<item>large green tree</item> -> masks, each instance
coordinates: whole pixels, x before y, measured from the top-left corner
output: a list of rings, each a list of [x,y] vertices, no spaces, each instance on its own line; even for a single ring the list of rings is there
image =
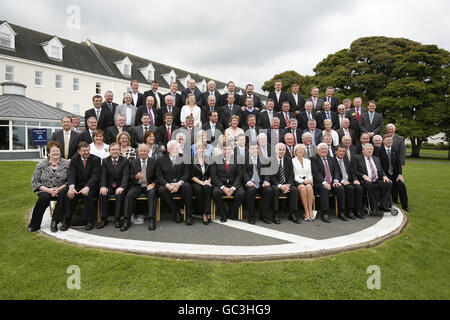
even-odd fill
[[[269,92],[274,90],[274,84],[276,80],[281,80],[283,87],[283,91],[290,93],[292,84],[296,83],[299,84],[299,92],[304,95],[308,96],[313,86],[311,81],[313,77],[311,76],[305,76],[301,75],[294,71],[286,71],[282,73],[277,74],[271,79],[265,82],[263,86],[262,85],[262,90]]]

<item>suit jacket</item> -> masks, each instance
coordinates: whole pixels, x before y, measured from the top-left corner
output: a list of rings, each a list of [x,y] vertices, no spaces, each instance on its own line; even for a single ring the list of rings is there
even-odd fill
[[[352,142],[352,145],[355,145],[356,143],[356,137],[355,130],[351,128],[348,128]],[[339,137],[339,141],[341,144],[342,138],[345,134],[344,129],[341,128],[336,130],[337,134],[338,132]]]
[[[321,130],[317,128],[316,128],[314,133],[314,137],[313,142],[315,142],[315,146],[316,146],[321,142],[322,138],[322,130]],[[307,129],[302,133],[309,132],[310,132],[309,129]]]
[[[165,102],[164,95],[160,94],[162,93],[157,92],[160,101],[160,105],[158,107],[157,104],[157,97],[156,99],[154,92],[151,90],[147,90],[149,91],[145,91],[142,98],[142,106],[146,106],[146,100],[148,96],[152,96],[155,100],[155,102],[154,106],[155,110],[160,108],[163,106],[165,106]],[[140,104],[139,106],[141,106]]]
[[[357,155],[358,154],[357,147],[356,145],[350,145],[349,147],[350,153],[350,157],[349,159],[346,151],[346,156],[345,156],[350,162],[353,161],[353,160]]]
[[[325,166],[320,156],[316,154],[317,155],[313,157],[309,160],[311,160],[311,164],[313,179],[313,183],[316,185],[322,185],[322,183],[326,181],[326,173]],[[335,161],[333,157],[327,156],[327,160],[330,172],[331,177],[331,181],[333,184],[334,180],[339,180],[339,176],[337,171],[337,167]]]
[[[400,173],[401,176],[402,172],[402,167],[399,153],[398,149],[397,149],[392,146],[391,149],[391,163],[393,172],[392,176],[395,180]],[[380,162],[384,172],[389,175],[389,158],[385,147],[384,145],[380,148],[379,152],[379,156]]]
[[[264,105],[261,101],[260,97],[254,94],[252,96],[253,100],[253,104],[254,108],[258,108],[260,112],[261,111],[264,109]],[[248,96],[248,94],[246,93],[240,96],[240,98],[239,105],[244,106],[246,105],[246,99]]]
[[[221,106],[228,105],[227,96],[228,98],[228,93],[225,93],[220,96],[220,104]],[[241,96],[235,92],[234,93],[234,104],[239,106],[240,107],[242,106],[239,104],[241,100]]]
[[[293,166],[292,162],[292,158],[285,156],[283,160],[283,165],[285,181],[285,184],[289,184],[292,186],[294,186],[295,179]],[[282,183],[281,182],[281,173],[279,170],[279,159],[277,156],[275,160],[276,161],[278,170],[275,174],[270,177],[270,181],[269,182],[273,185],[277,186]]]
[[[286,128],[286,121],[284,112],[279,112],[274,115],[280,119],[280,128]],[[288,114],[288,118],[291,119],[296,119],[295,113],[289,111]]]
[[[78,148],[78,144],[80,140],[80,134],[77,133],[72,130],[70,134],[69,147],[69,160],[76,153],[77,153]],[[56,141],[60,143],[61,145],[61,157],[64,157],[64,151],[65,147],[64,140],[64,135],[63,130],[59,130],[59,131],[54,132],[52,136],[52,141]]]
[[[382,131],[384,122],[382,115],[380,113],[374,112],[374,115],[372,123],[370,123],[369,112],[368,112],[361,115],[359,124],[360,132],[362,133],[369,132],[373,132],[374,134],[378,134]]]
[[[108,128],[107,129],[105,133],[105,143],[110,144],[114,142],[116,142],[117,138],[118,133],[119,135],[119,130],[117,126],[115,125]],[[132,128],[128,126],[124,126],[122,130],[127,132],[130,134],[130,138],[132,134]],[[130,145],[132,142],[133,141],[130,141]]]
[[[311,144],[310,146],[309,144],[309,149],[310,155],[308,155],[307,148],[306,150],[307,146],[305,146],[305,153],[304,158],[309,159],[310,159],[316,155],[317,151],[317,147]]]
[[[101,170],[101,159],[96,156],[91,154],[88,158],[86,162],[86,167],[83,166],[83,162],[80,155],[77,152],[71,159],[69,169],[68,184],[69,186],[74,185],[77,191],[78,191],[87,186],[91,189],[98,189]]]
[[[174,107],[178,108],[180,110],[185,105],[185,101],[183,101],[181,94],[177,93],[176,92],[175,101]],[[170,93],[168,93],[163,96],[164,100],[164,107],[165,105],[165,97],[172,94]]]
[[[193,162],[189,167],[190,171],[190,175],[191,179],[195,177],[202,181],[208,180],[211,176],[211,172],[213,164],[208,162],[205,158],[204,166],[205,164],[205,171],[204,173],[202,172],[200,164]]]
[[[208,102],[208,98],[210,94],[209,91],[205,91],[207,92],[203,92],[200,97],[201,97],[201,101],[196,103],[198,104],[197,105],[203,109],[202,107],[207,107],[209,108]],[[221,101],[221,95],[219,91],[215,89],[214,94],[214,95],[216,99],[215,107],[221,106],[220,105]]]
[[[191,94],[191,90],[188,88],[187,88],[183,90],[181,95],[182,103],[182,108],[185,104],[186,106],[186,100],[188,95]],[[201,91],[196,87],[194,91],[194,94],[196,99],[197,105],[201,102]],[[180,110],[181,112],[181,109]]]
[[[172,183],[182,181],[187,183],[190,179],[190,170],[187,164],[184,163],[183,158],[179,157],[176,158],[176,163],[174,167],[172,167],[172,163],[168,154],[163,155],[165,156],[160,157],[157,161],[156,172],[159,185],[163,187],[168,183]]]
[[[141,119],[143,114],[148,114],[148,109],[146,105],[142,106],[141,106],[137,109],[135,119],[134,125],[137,126],[138,126],[142,124]],[[155,104],[153,108],[152,107],[153,115],[153,124],[155,127],[162,123],[162,119],[160,119],[161,115],[161,113],[156,109]]]
[[[270,118],[267,109],[259,113],[259,115],[257,119],[257,125],[261,127],[261,129],[268,129],[271,127]],[[272,111],[273,117],[277,116],[275,110]]]
[[[346,112],[346,116],[349,120],[350,118],[350,128],[354,129],[357,137],[358,140],[360,136],[360,129],[359,124],[357,121],[356,110],[355,108],[351,108]],[[360,110],[360,122],[361,120],[361,115],[368,112],[366,108],[361,107]]]
[[[289,96],[286,92],[282,91],[280,93],[280,97],[278,101],[275,91],[273,91],[269,93],[268,98],[272,98],[275,102],[275,106],[274,109],[276,112],[280,112],[281,111],[281,107],[284,101],[289,101]]]
[[[138,93],[138,97],[137,101],[132,100],[132,105],[136,107],[136,108],[142,105],[145,105],[145,101],[143,99],[143,94],[139,92]],[[130,93],[132,96],[132,92],[131,91],[127,92]],[[122,103],[125,104],[125,103],[124,99]]]
[[[181,123],[180,118],[181,110],[182,109],[174,106],[172,107],[173,123],[175,126],[180,127]],[[164,106],[158,110],[159,115],[157,118],[156,126],[158,127],[163,125],[164,124],[163,119],[164,114],[168,113],[168,107],[166,106]]]
[[[344,162],[344,166],[348,177],[347,181],[351,183],[353,183],[354,180],[356,180],[356,176],[354,174],[351,166],[351,162],[349,161],[347,157],[344,156],[343,160]],[[339,164],[337,157],[335,157],[334,160],[335,160],[335,164],[337,168],[338,179],[340,183],[343,179],[343,173]]]
[[[253,140],[251,140],[251,132],[249,127],[248,126],[244,126],[243,129],[245,133],[246,137],[246,145],[248,146],[250,141],[256,141],[256,140],[261,128],[257,125],[256,124],[254,128],[255,130],[255,139]]]
[[[324,130],[324,123],[323,123],[326,118],[326,112],[324,111],[320,112],[322,113],[316,114],[315,118],[317,123],[317,127],[322,130]],[[339,124],[339,120],[336,112],[332,111],[330,111],[330,116],[332,123],[332,129],[336,130],[338,128]]]
[[[332,95],[330,103],[331,105],[331,111],[333,111],[337,113],[337,107],[338,107],[340,103],[339,99],[333,96]],[[324,103],[325,102],[327,101],[327,97],[325,96],[323,99]]]
[[[230,127],[230,117],[233,115],[237,115],[241,120],[242,115],[241,114],[241,108],[239,105],[235,104],[233,104],[233,108],[231,113],[230,115],[228,104],[226,104],[221,107],[222,111],[222,124],[225,129],[229,127]]]
[[[155,136],[156,143],[162,146],[167,146],[168,140],[169,142],[167,128],[164,124],[156,129]],[[174,125],[173,125],[170,127],[171,135],[171,140],[175,140],[175,136],[173,134],[175,131],[179,129],[180,128]]]
[[[112,107],[110,108],[106,101],[103,102],[101,107],[104,109],[109,111],[114,118],[116,108],[118,104],[113,102],[111,103]]]
[[[290,128],[284,130],[283,139],[284,142],[284,136],[288,133],[290,133],[294,135],[295,136],[295,140],[296,144],[298,144],[302,143],[302,135],[303,131],[299,128],[298,128],[294,131]]]
[[[131,145],[135,148],[137,148],[138,145],[142,143],[146,143],[143,141],[144,135],[144,127],[142,124],[138,126],[132,128],[131,137]],[[155,134],[155,141],[156,139],[156,127],[149,125],[148,127],[148,131],[153,131]]]
[[[211,110],[209,106],[207,105],[201,107],[201,119],[202,123],[207,122],[209,122],[209,114]],[[221,107],[219,106],[215,106],[213,111],[216,111],[218,114],[218,118],[220,123],[222,123],[223,113],[223,111]],[[216,103],[217,105],[217,102]]]
[[[241,185],[242,180],[241,169],[239,165],[234,163],[228,163],[228,170],[226,170],[226,165],[223,156],[219,154],[214,160],[211,172],[212,183],[214,187],[220,188],[223,186],[228,188],[235,187],[237,190]]]
[[[302,111],[304,110],[305,100],[303,95],[299,94],[297,96],[298,103],[296,101],[293,94],[292,93],[288,95],[289,97],[288,102],[289,100],[290,106],[290,111],[295,113],[297,111]]]
[[[317,111],[322,111],[322,107],[324,100],[320,98],[317,98],[317,101],[316,108],[314,108],[314,104],[312,96],[311,98],[308,98],[305,102],[305,104],[308,100],[309,101],[313,102],[313,109],[311,109],[317,113]]]
[[[359,181],[364,181],[363,177],[364,175],[368,175],[368,172],[364,155],[360,154],[360,155],[355,156],[351,163],[352,163],[352,166],[354,174],[355,174]],[[385,175],[385,173],[381,165],[379,158],[375,156],[372,156],[374,162],[378,173],[378,180],[382,180]]]
[[[400,161],[402,166],[406,165],[405,164],[406,154],[406,148],[405,141],[404,137],[400,136],[401,135],[394,134],[393,137],[393,147],[398,150],[399,154]]]
[[[260,187],[264,181],[270,182],[270,180],[271,176],[263,174],[263,167],[267,170],[270,165],[270,159],[268,158],[263,158],[263,156],[262,155],[258,155],[257,160],[257,169],[260,180]],[[242,182],[243,186],[246,186],[248,182],[250,182],[253,176],[253,164],[250,154],[245,165],[242,165]]]
[[[244,111],[241,110],[240,127],[242,128],[248,125],[248,118],[250,115],[254,115],[257,120],[260,112],[260,111],[255,109],[254,107],[252,111],[249,111],[246,107]]]
[[[109,107],[105,107],[108,108],[108,109],[100,108],[101,112],[100,113],[100,117],[97,121],[97,128],[103,130],[103,131],[114,124],[113,117],[113,115],[108,111]],[[96,118],[96,113],[95,108],[93,108],[86,111],[84,116],[85,120],[85,127],[88,128],[88,123],[87,125],[88,120],[91,116]]]
[[[274,140],[274,144],[276,144],[280,142],[285,142],[283,141],[284,133],[284,129],[278,129],[278,139],[276,142],[276,138],[274,129],[267,129],[267,138],[269,146],[271,145],[272,141],[273,138]]]
[[[130,170],[129,171],[129,181],[130,187],[136,186],[140,186],[140,180],[136,180],[137,173],[142,172],[141,158],[138,156],[137,158],[131,161],[129,166]],[[157,185],[157,160],[153,158],[147,158],[146,163],[146,171],[147,185],[154,183]]]
[[[241,165],[248,163],[249,149],[247,145],[245,146],[244,147],[244,154],[242,155],[239,147],[235,147],[233,153],[234,159],[234,163]]]
[[[87,130],[80,134],[79,138],[79,142],[84,141],[90,144],[93,142],[93,135],[92,137],[89,129],[87,129]],[[106,136],[106,133],[105,134]]]
[[[308,120],[308,116],[306,111],[301,111],[297,116],[298,123],[298,127],[302,129],[303,130],[307,130],[308,126],[307,127]],[[317,114],[313,109],[311,112],[312,119],[315,119]]]
[[[115,172],[113,166],[112,157],[110,156],[103,160],[101,170],[100,187],[112,188],[114,183],[118,187],[120,187],[126,190],[128,188],[129,178],[129,168],[130,168],[128,159],[121,156],[118,157],[116,169]]]
[[[128,122],[126,116],[127,118],[126,105],[124,104],[120,105],[119,104],[116,108],[115,119],[118,115],[122,115],[125,116],[126,122],[126,123]],[[132,106],[131,109],[131,118],[130,120],[131,126],[134,126],[136,121],[136,117],[137,107]]]
[[[216,137],[219,137],[220,134],[223,134],[224,130],[223,125],[219,122],[220,121],[216,122],[215,127],[214,137],[212,137],[211,132],[211,126],[210,121],[208,121],[202,123],[202,129],[206,131],[207,133],[207,142],[209,143],[214,142]]]

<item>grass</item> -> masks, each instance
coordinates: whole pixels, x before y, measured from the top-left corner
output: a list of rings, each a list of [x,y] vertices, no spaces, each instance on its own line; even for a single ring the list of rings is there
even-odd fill
[[[374,248],[354,251],[320,259],[246,263],[235,263],[174,260],[89,249],[59,242],[43,236],[26,232],[28,210],[35,204],[36,196],[32,193],[30,181],[36,163],[26,162],[0,162],[0,271],[0,299],[187,299],[191,300],[216,299],[450,299],[450,275],[450,222],[449,211],[450,165],[409,162],[404,170],[412,211],[409,215],[410,223],[402,235]],[[81,290],[67,290],[66,283],[69,276],[66,271],[70,265],[78,265],[81,270]],[[366,271],[370,265],[378,265],[381,270],[381,290],[367,290],[366,283],[369,276]]]

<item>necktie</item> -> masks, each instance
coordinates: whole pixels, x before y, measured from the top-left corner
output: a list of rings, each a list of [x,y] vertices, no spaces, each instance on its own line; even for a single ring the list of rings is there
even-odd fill
[[[369,162],[369,165],[372,172],[371,174],[371,178],[372,182],[375,182],[377,180],[378,176],[377,171],[374,165],[373,166],[373,162],[372,158],[368,158]]]
[[[214,137],[215,135],[215,126],[213,123],[211,126],[211,136]]]
[[[117,164],[117,160],[113,160],[113,172],[115,173],[116,172]]]
[[[317,102],[317,98],[314,98],[313,101],[313,106],[315,110],[316,108]]]
[[[120,134],[121,132],[122,134],[122,127],[119,127],[118,129]]]
[[[339,126],[342,127],[342,121],[344,116],[342,115],[340,115],[340,121],[339,119],[340,123],[339,121]]]
[[[347,154],[348,160],[351,161],[351,153],[349,147],[348,147],[346,152]]]
[[[339,160],[341,171],[343,176],[343,180],[348,180],[348,176],[345,168],[344,162],[341,158],[341,160]]]
[[[285,113],[286,123],[286,128],[288,126],[289,120],[288,113]]]
[[[358,124],[360,120],[360,118],[359,107],[358,109],[357,107],[356,111],[357,119]]]
[[[308,144],[307,148],[307,152],[309,159],[311,157],[310,152],[310,148],[309,150],[310,146]]]
[[[260,183],[260,179],[258,174],[257,165],[257,160],[253,160],[253,175],[252,179],[254,183],[256,188],[259,188]]]
[[[96,113],[97,120],[99,120],[100,116],[100,109],[98,109],[97,108]]]
[[[279,166],[280,182],[283,186],[285,183],[285,176],[284,169],[282,165],[282,161],[280,158]]]
[[[225,158],[226,171],[228,172],[229,166],[228,162]]]
[[[275,130],[275,134],[277,143],[279,142],[279,137],[278,130]]]
[[[108,104],[111,112],[113,112],[113,108],[111,103]]]
[[[326,182],[331,185],[332,179],[331,180],[331,175],[327,160],[326,158],[323,158],[324,163],[325,167],[326,175]]]
[[[330,115],[329,112],[326,112],[327,119],[330,119]]]
[[[370,123],[371,124],[372,124],[373,118],[374,117],[373,113],[369,113]]]
[[[172,140],[171,139],[171,136],[170,127],[171,126],[167,127],[168,137],[168,141]]]
[[[141,186],[143,187],[147,187],[147,182],[146,171],[147,167],[146,164],[146,160],[143,160],[141,173],[142,173],[143,177],[141,180]]]
[[[308,120],[311,120],[312,119],[311,114],[310,112],[307,112],[308,118]]]
[[[171,113],[172,115],[172,107],[168,107],[168,113]]]
[[[297,143],[296,142],[296,136],[294,132],[293,134],[294,142],[294,147]]]
[[[393,176],[393,171],[391,150],[390,147],[388,150],[387,148],[387,152],[389,163],[389,167],[388,171],[389,175]]]
[[[69,158],[69,147],[70,141],[69,132],[64,132],[64,158],[67,159]]]
[[[90,131],[91,140],[94,141],[94,132],[92,131]]]
[[[151,111],[152,111],[151,108],[148,108],[148,112],[150,119],[150,125],[151,125],[155,124],[153,123],[154,121],[153,115]]]
[[[86,161],[87,160],[83,159],[83,166],[85,169],[86,165]]]
[[[148,127],[146,125],[144,128],[144,135],[147,130],[148,132]]]

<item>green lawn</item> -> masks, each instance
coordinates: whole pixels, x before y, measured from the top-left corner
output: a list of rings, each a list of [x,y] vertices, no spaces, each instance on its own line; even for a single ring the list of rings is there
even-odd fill
[[[450,299],[450,236],[449,198],[450,180],[450,165],[408,162],[404,174],[406,179],[412,212],[409,216],[410,222],[403,234],[375,248],[359,250],[319,259],[248,263],[233,263],[174,260],[88,249],[55,241],[38,234],[26,233],[28,211],[37,199],[31,190],[30,179],[36,163],[24,162],[0,162],[0,271],[0,299],[231,299]],[[78,265],[81,270],[81,290],[67,290],[66,283],[68,276],[66,269],[71,265]],[[381,270],[381,290],[367,290],[366,283],[369,276],[366,271],[370,265],[378,265]]]

